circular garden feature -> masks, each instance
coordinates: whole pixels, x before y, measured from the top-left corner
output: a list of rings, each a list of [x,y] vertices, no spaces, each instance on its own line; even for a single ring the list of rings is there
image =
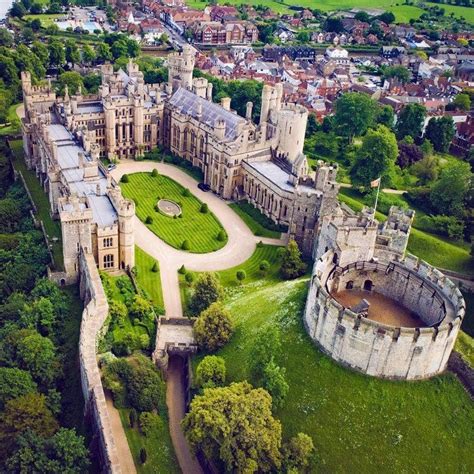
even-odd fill
[[[170,217],[177,217],[181,215],[182,211],[181,207],[175,202],[171,200],[167,199],[160,199],[157,204],[159,211],[163,214]]]
[[[177,249],[195,253],[206,253],[215,251],[225,246],[228,240],[228,236],[216,216],[209,210],[205,214],[201,211],[203,202],[193,195],[191,191],[165,175],[159,174],[155,176],[148,172],[128,173],[128,182],[121,182],[121,189],[124,197],[133,200],[136,206],[136,215],[151,231],[168,244]]]

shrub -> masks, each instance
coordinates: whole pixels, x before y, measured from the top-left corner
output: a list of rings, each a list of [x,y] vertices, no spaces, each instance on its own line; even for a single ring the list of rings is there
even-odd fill
[[[288,393],[289,387],[285,378],[285,369],[280,367],[272,360],[264,367],[262,380],[263,386],[269,393],[272,397],[273,408],[280,408],[282,405]]]
[[[194,274],[191,272],[189,272],[185,274],[185,280],[188,285],[191,285],[194,281]]]
[[[137,421],[137,414],[136,410],[132,408],[129,413],[129,424],[131,428],[135,428],[134,427]]]
[[[206,203],[202,203],[200,208],[200,212],[206,214],[204,213],[208,213],[208,205]]]
[[[121,178],[121,182],[124,183],[129,183],[129,176],[126,174],[124,174]]]
[[[189,189],[185,188],[185,190],[184,188],[181,194],[183,195],[181,196],[187,197],[191,196],[191,193]]]
[[[207,309],[202,312],[197,319],[194,325],[194,333],[196,341],[200,348],[211,352],[223,347],[231,338],[233,331],[233,324],[231,318],[230,313],[226,310],[218,303],[214,303]]]
[[[421,216],[416,221],[417,227],[422,230],[440,235],[449,237],[453,239],[460,240],[463,238],[465,225],[463,221],[453,216],[437,215],[439,216]]]
[[[250,349],[250,365],[250,371],[255,378],[262,378],[264,373],[265,368],[281,351],[282,344],[280,331],[278,327],[273,325],[262,327],[258,332],[254,342]]]
[[[151,225],[153,222],[153,218],[151,216],[147,216],[145,222],[146,224]]]
[[[314,445],[312,439],[304,433],[298,433],[296,436],[292,437],[283,449],[284,462],[288,469],[293,469],[298,472],[303,471],[306,466],[308,466],[310,457],[314,450]]]
[[[224,230],[220,230],[217,236],[217,240],[221,242],[225,241],[226,239],[226,234]]]
[[[157,169],[155,168],[154,168],[151,173],[151,176],[154,177],[158,177],[159,175],[159,173]]]
[[[185,268],[184,264],[179,268],[178,273],[181,274],[185,275],[187,272],[186,268]]]
[[[147,459],[147,452],[145,448],[141,448],[140,451],[140,460],[142,464],[146,464],[145,463]]]
[[[260,264],[259,266],[259,270],[265,275],[268,271],[270,267],[270,265],[268,261],[267,260],[263,260]]]
[[[184,240],[182,243],[181,248],[182,250],[186,250],[186,251],[190,250],[190,246],[188,240]]]
[[[156,212],[160,212],[160,210],[158,205],[157,203],[154,207],[154,209]]]
[[[159,267],[157,262],[155,261],[153,265],[151,271],[157,273],[159,271]]]
[[[213,303],[221,299],[223,292],[222,288],[216,276],[211,273],[206,272],[199,275],[199,276],[194,287],[194,292],[190,301],[189,308],[192,315],[198,315]]]
[[[283,278],[286,279],[294,279],[304,274],[306,268],[306,264],[302,261],[301,257],[301,253],[296,242],[294,240],[290,240],[287,247],[283,252],[281,268],[280,270]]]
[[[135,295],[132,303],[129,310],[132,317],[142,322],[151,318],[152,314],[152,307],[151,303],[140,295]]]
[[[112,350],[113,354],[119,357],[123,357],[127,356],[131,354],[132,350],[127,341],[123,340],[119,340],[121,341],[114,341],[113,345],[112,346]]]
[[[154,430],[162,424],[162,420],[159,415],[153,412],[142,412],[139,417],[139,422],[140,430],[145,436],[149,436]]]
[[[224,385],[226,372],[225,360],[221,357],[215,356],[206,356],[198,365],[196,371],[196,382],[199,388],[212,388]]]
[[[148,334],[141,334],[138,338],[139,344],[141,349],[144,350],[148,350],[150,347],[150,338]]]
[[[246,272],[243,270],[238,270],[236,273],[236,278],[241,284],[246,277]]]

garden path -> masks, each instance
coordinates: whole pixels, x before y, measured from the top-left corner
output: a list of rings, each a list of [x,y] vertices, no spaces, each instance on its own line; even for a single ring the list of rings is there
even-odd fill
[[[122,175],[140,172],[150,172],[155,168],[161,174],[169,177],[190,190],[197,198],[208,205],[227,233],[228,241],[224,247],[214,252],[205,254],[195,254],[176,249],[167,244],[149,229],[145,224],[135,217],[135,244],[159,262],[166,317],[183,317],[183,312],[179,287],[178,270],[183,264],[190,271],[216,271],[231,268],[245,262],[254,252],[258,242],[273,245],[286,245],[287,239],[274,239],[258,237],[253,234],[241,218],[222,200],[211,192],[204,192],[197,188],[197,181],[178,168],[167,164],[149,161],[135,161],[123,160],[111,174],[118,182]],[[190,451],[181,428],[180,423],[185,414],[185,393],[182,377],[182,370],[170,361],[167,376],[167,401],[171,436],[180,467],[184,474],[197,474],[202,472],[199,465]]]

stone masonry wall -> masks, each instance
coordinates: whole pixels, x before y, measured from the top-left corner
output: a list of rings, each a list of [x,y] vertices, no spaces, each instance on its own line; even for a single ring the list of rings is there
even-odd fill
[[[98,439],[100,454],[100,464],[103,473],[121,473],[117,448],[115,444],[110,423],[106,402],[96,355],[97,343],[103,329],[108,313],[108,305],[94,258],[92,254],[81,251],[79,260],[80,270],[80,294],[84,301],[84,309],[81,324],[79,346],[79,353],[82,389],[86,407],[86,412],[93,425],[93,431]]]
[[[333,251],[329,251],[316,262],[306,306],[304,320],[306,328],[310,336],[324,351],[341,364],[370,375],[395,379],[422,379],[438,374],[444,370],[456,339],[465,310],[465,303],[458,289],[440,273],[425,263],[413,258],[408,258],[398,267],[413,275],[413,280],[420,283],[419,292],[423,291],[422,280],[427,286],[436,288],[438,296],[451,302],[451,321],[443,323],[436,327],[410,328],[399,328],[385,325],[359,316],[339,304],[329,293],[325,284],[332,268]],[[418,309],[421,317],[428,318],[430,308]],[[387,264],[379,264],[381,268],[387,269]],[[415,292],[415,286],[410,291]]]

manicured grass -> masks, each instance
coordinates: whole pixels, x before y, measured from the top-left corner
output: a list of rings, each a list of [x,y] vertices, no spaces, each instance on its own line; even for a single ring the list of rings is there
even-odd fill
[[[216,354],[225,358],[227,369],[227,383],[251,378],[249,372],[249,351],[259,329],[273,325],[281,327],[283,350],[277,356],[277,363],[286,369],[286,378],[289,385],[289,392],[285,405],[274,413],[281,420],[285,439],[302,431],[310,435],[314,441],[316,454],[309,472],[358,472],[362,473],[411,472],[474,472],[474,406],[463,388],[453,375],[445,375],[428,381],[414,382],[395,382],[368,377],[343,368],[321,353],[306,334],[302,322],[302,315],[307,292],[308,278],[293,281],[267,284],[260,280],[241,288],[234,288],[226,297],[225,304],[233,316],[236,326],[236,332],[228,345]]]
[[[474,258],[470,255],[468,246],[463,243],[452,243],[438,236],[413,228],[412,227],[408,244],[407,251],[435,266],[444,269],[450,270],[468,275],[474,275]],[[339,196],[340,201],[346,203],[349,207],[355,211],[359,211],[365,206],[355,195],[354,190],[348,189],[341,189]],[[377,211],[376,218],[382,221],[386,219],[386,216]]]
[[[47,27],[53,25],[51,24],[55,24],[55,20],[59,19],[60,18],[65,18],[68,16],[64,14],[39,14],[35,15],[33,14],[29,14],[31,15],[26,15],[22,18],[27,21],[31,21],[37,19],[41,20],[41,26],[43,27]]]
[[[160,272],[153,272],[152,269],[154,264],[158,262],[137,246],[135,248],[135,265],[137,269],[137,278],[136,278],[141,289],[145,291],[155,306],[163,308],[164,306],[163,298],[160,275]]]
[[[19,133],[21,130],[21,126],[20,119],[17,114],[17,109],[22,103],[18,103],[10,106],[8,110],[7,119],[8,125],[4,125],[0,126],[0,136],[14,135]]]
[[[138,473],[149,474],[177,474],[181,472],[176,458],[174,452],[169,432],[168,424],[167,420],[162,419],[162,423],[153,431],[146,436],[141,433],[138,427],[130,428],[129,419],[129,409],[121,408],[119,410],[121,419],[127,438],[128,442]],[[147,460],[145,464],[141,464],[140,457],[140,449],[145,448],[147,452]]]
[[[474,339],[467,334],[462,331],[459,332],[458,338],[455,345],[455,350],[461,354],[463,358],[467,361],[470,366],[474,369]]]
[[[209,211],[205,213],[200,212],[201,202],[191,193],[187,196],[183,195],[185,188],[173,180],[165,176],[152,177],[150,173],[137,173],[129,175],[129,183],[121,183],[121,188],[125,197],[132,199],[136,202],[136,214],[144,222],[149,215],[154,221],[148,226],[153,232],[170,245],[176,248],[180,248],[185,240],[189,243],[189,251],[193,253],[205,253],[214,251],[223,247],[227,241],[227,235],[222,242],[217,239],[219,232],[224,229],[214,215]],[[179,204],[182,210],[182,218],[172,218],[154,210],[159,199],[169,199]]]
[[[253,235],[278,239],[281,237],[281,232],[270,228],[273,227],[277,227],[270,219],[263,215],[249,203],[241,201],[242,202],[232,203],[229,205],[242,219],[247,225],[253,233]]]
[[[35,203],[38,213],[37,218],[42,221],[52,246],[52,252],[55,264],[58,270],[63,268],[62,238],[61,229],[59,221],[54,221],[50,215],[50,205],[48,197],[41,186],[34,172],[26,168],[23,149],[22,140],[10,141],[10,146],[14,156],[13,165],[16,170],[21,172],[24,178],[31,196]]]

